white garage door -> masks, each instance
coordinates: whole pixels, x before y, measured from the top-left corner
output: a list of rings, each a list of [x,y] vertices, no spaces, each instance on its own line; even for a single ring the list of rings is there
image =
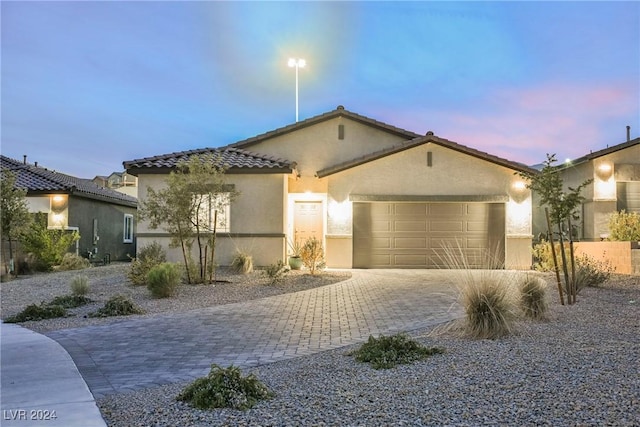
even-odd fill
[[[353,268],[437,268],[442,266],[443,247],[461,248],[469,265],[475,267],[488,267],[488,256],[499,258],[491,262],[492,266],[504,263],[505,203],[419,202],[353,202]]]

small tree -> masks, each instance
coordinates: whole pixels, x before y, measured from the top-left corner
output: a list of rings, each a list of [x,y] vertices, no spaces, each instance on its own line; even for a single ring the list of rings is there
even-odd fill
[[[53,266],[61,264],[65,255],[73,244],[81,238],[77,231],[70,232],[61,228],[53,229],[48,229],[46,223],[46,215],[36,214],[36,218],[28,232],[23,233],[21,240],[25,252],[32,253],[38,261],[38,269],[47,271],[51,270]]]
[[[9,258],[4,257],[5,269],[9,274],[17,274],[14,263],[13,242],[19,240],[23,233],[30,228],[31,221],[31,217],[28,210],[26,199],[26,190],[22,189],[16,187],[16,178],[15,174],[7,170],[0,172],[1,197],[0,208],[2,240],[8,241]]]
[[[194,155],[185,160],[181,160],[166,180],[166,187],[157,191],[149,186],[147,198],[139,204],[139,215],[141,219],[148,219],[150,228],[156,229],[162,226],[171,236],[170,247],[181,247],[188,283],[203,282],[210,282],[213,278],[216,234],[218,225],[223,218],[219,213],[239,194],[225,183],[225,168],[220,154],[208,154]],[[195,243],[198,252],[197,273],[192,270],[193,263],[191,252]]]
[[[547,154],[547,159],[540,174],[533,174],[526,172],[519,172],[520,176],[528,180],[527,187],[540,196],[540,206],[545,206],[545,211],[547,215],[549,239],[553,255],[561,303],[564,304],[563,294],[558,272],[559,268],[556,256],[551,225],[557,225],[560,243],[560,247],[564,249],[564,231],[567,226],[570,249],[572,276],[570,281],[565,251],[561,249],[562,265],[566,286],[569,290],[567,300],[570,305],[575,301],[575,265],[571,225],[571,221],[579,218],[575,211],[585,198],[580,194],[582,189],[592,183],[592,179],[586,180],[576,188],[568,187],[568,191],[564,190],[563,182],[557,168],[552,165],[557,161],[555,155]]]

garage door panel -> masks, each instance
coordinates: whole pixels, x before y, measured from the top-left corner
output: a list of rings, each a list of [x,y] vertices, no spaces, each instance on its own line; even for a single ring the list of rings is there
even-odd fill
[[[433,220],[429,222],[429,231],[433,232],[446,233],[458,233],[464,231],[464,223],[461,221]]]
[[[423,232],[427,231],[427,225],[424,219],[420,221],[412,220],[398,220],[394,221],[394,230],[400,232]]]
[[[394,240],[394,248],[399,248],[420,249],[427,249],[427,241],[426,237],[417,238],[397,237]]]
[[[504,251],[500,252],[490,248],[497,245],[504,246],[505,206],[501,203],[382,202],[354,202],[353,217],[353,267],[361,268],[443,268],[446,257],[445,248],[460,248],[465,255],[466,263],[472,267],[480,267],[487,264],[487,254],[498,255],[504,262]]]

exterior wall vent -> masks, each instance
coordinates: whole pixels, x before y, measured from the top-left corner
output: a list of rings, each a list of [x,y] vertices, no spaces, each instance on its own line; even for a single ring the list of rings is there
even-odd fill
[[[344,138],[344,126],[343,124],[339,124],[338,127],[338,138],[339,140],[343,140]]]

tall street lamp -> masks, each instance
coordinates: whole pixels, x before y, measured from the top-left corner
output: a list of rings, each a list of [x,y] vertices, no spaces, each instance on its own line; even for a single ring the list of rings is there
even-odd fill
[[[307,62],[303,59],[298,59],[290,58],[288,62],[288,66],[291,67],[295,67],[296,77],[295,89],[296,101],[296,122],[298,122],[298,72],[299,68],[304,68]]]

